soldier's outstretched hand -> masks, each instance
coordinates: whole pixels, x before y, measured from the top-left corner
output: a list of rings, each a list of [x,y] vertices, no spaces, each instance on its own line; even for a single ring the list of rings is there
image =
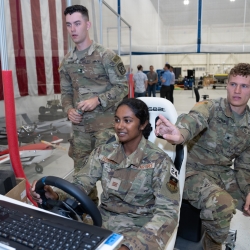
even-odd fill
[[[179,130],[176,126],[166,119],[163,115],[159,115],[159,118],[156,124],[156,127],[155,132],[156,136],[161,136],[165,139],[172,144],[181,144],[184,140],[184,139]]]
[[[38,203],[42,203],[42,200],[40,196],[35,190],[37,181],[35,180],[34,180],[31,186],[29,192],[30,190],[30,194],[32,198],[32,199]],[[58,197],[57,193],[53,191],[53,190],[49,185],[45,185],[44,188],[46,198],[49,199],[57,200],[58,198]]]

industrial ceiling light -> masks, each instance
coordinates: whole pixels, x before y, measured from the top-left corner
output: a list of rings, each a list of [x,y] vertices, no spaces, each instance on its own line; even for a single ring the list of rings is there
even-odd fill
[[[234,2],[236,0],[231,0],[229,1]]]
[[[184,0],[184,5],[188,5],[189,4],[189,0]]]

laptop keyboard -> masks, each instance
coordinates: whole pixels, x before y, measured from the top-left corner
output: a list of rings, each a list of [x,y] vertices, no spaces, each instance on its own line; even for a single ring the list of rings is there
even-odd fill
[[[64,250],[69,249],[76,250],[74,249],[89,250],[95,249],[113,233],[111,231],[72,220],[24,207],[0,200],[0,242],[17,249],[34,249],[38,250],[53,249],[62,249]]]

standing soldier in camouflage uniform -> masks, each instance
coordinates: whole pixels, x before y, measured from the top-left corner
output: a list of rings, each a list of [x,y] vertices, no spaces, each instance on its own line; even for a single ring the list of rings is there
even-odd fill
[[[152,129],[149,120],[149,114],[147,105],[140,100],[132,98],[123,100],[118,107],[115,116],[115,130],[120,142],[105,144],[95,149],[90,156],[88,162],[84,168],[80,170],[74,178],[74,183],[80,186],[88,193],[99,179],[101,180],[103,191],[101,198],[101,204],[99,208],[103,219],[103,227],[122,234],[125,237],[118,248],[120,250],[147,250],[164,249],[178,222],[179,200],[180,199],[179,192],[178,181],[173,181],[176,177],[171,175],[170,169],[174,170],[174,166],[168,155],[152,143],[147,140]],[[47,186],[45,196],[54,199],[62,198],[61,194],[57,195],[52,189]],[[35,188],[35,181],[32,186],[32,196],[37,202],[41,202],[39,195],[34,192]],[[170,186],[170,182],[175,186],[174,190]]]
[[[61,85],[61,96],[64,109],[73,125],[73,138],[70,143],[69,155],[74,161],[75,172],[79,171],[83,166],[92,150],[96,147],[106,142],[114,133],[113,126],[113,120],[115,107],[128,93],[128,89],[125,75],[126,71],[120,57],[110,50],[103,47],[90,39],[88,31],[91,26],[89,20],[88,11],[84,6],[78,5],[73,5],[65,9],[64,14],[66,17],[66,23],[68,32],[76,45],[76,47],[65,56],[59,68]],[[91,196],[98,204],[97,192],[95,188]]]
[[[203,244],[205,249],[222,249],[222,244],[227,237],[230,226],[230,222],[233,216],[238,201],[238,208],[242,210],[245,215],[250,215],[250,111],[247,103],[250,97],[250,64],[240,63],[231,69],[228,79],[227,90],[227,99],[222,98],[214,100],[204,101],[196,104],[189,113],[180,115],[175,126],[161,116],[156,129],[155,133],[161,135],[170,142],[174,144],[183,144],[187,142],[188,148],[188,153],[186,179],[183,198],[189,200],[192,205],[201,210],[200,216],[206,229],[206,232]],[[234,159],[234,169],[230,168]]]

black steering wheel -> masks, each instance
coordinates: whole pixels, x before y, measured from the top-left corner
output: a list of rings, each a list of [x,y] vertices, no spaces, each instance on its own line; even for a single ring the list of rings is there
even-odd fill
[[[83,207],[85,212],[90,215],[92,219],[95,226],[97,226],[101,227],[102,225],[102,218],[100,213],[94,202],[92,201],[84,191],[84,190],[73,184],[65,180],[58,177],[52,176],[46,176],[37,181],[35,189],[35,192],[39,194],[40,195],[42,200],[42,204],[41,207],[45,209],[47,208],[48,199],[46,198],[45,193],[44,186],[46,185],[50,185],[58,188],[62,190],[73,197],[79,202],[80,202],[82,207]]]

